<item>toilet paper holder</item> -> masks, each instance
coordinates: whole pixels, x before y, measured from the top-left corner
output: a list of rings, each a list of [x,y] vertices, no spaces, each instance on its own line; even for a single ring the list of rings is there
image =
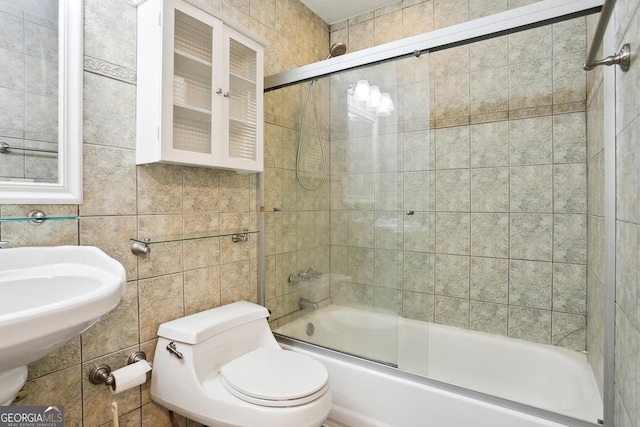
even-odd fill
[[[96,364],[91,370],[89,374],[89,381],[93,384],[105,384],[113,387],[115,380],[114,376],[111,373],[111,369],[109,365],[105,364]],[[143,351],[138,351],[133,353],[128,357],[127,366],[142,360],[146,360],[146,355]],[[151,362],[148,363],[151,365]]]

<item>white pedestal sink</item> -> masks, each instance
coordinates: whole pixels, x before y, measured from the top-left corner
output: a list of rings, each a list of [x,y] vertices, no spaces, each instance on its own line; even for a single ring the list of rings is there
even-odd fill
[[[59,246],[55,247],[32,247],[0,249],[0,404],[10,400],[15,387],[21,388],[26,380],[26,369],[21,368],[62,347],[65,343],[91,326],[102,316],[116,307],[125,291],[126,277],[123,266],[96,247],[84,246]]]

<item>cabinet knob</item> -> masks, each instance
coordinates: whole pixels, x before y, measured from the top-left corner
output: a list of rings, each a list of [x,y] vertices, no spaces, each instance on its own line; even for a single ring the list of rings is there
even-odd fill
[[[218,88],[216,92],[216,94],[220,95],[221,93],[222,95],[223,90],[220,88]]]
[[[222,95],[226,98],[229,98],[230,96],[230,92],[226,92]]]

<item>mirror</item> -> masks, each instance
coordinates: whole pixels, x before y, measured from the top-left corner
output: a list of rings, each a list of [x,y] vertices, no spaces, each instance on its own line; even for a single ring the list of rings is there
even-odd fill
[[[0,1],[0,26],[3,36],[0,40],[0,146],[0,204],[76,204],[82,202],[82,119],[83,57],[83,24],[84,2],[77,0],[15,0],[10,2]]]

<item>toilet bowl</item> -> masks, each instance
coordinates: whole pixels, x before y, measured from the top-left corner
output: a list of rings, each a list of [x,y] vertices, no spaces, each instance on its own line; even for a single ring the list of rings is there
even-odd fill
[[[151,397],[155,402],[188,418],[208,426],[279,427],[319,427],[326,419],[331,407],[331,395],[326,368],[313,358],[282,349],[276,341],[266,320],[269,313],[264,307],[244,301],[240,301],[161,324],[158,331],[159,337],[154,357],[151,384]]]

